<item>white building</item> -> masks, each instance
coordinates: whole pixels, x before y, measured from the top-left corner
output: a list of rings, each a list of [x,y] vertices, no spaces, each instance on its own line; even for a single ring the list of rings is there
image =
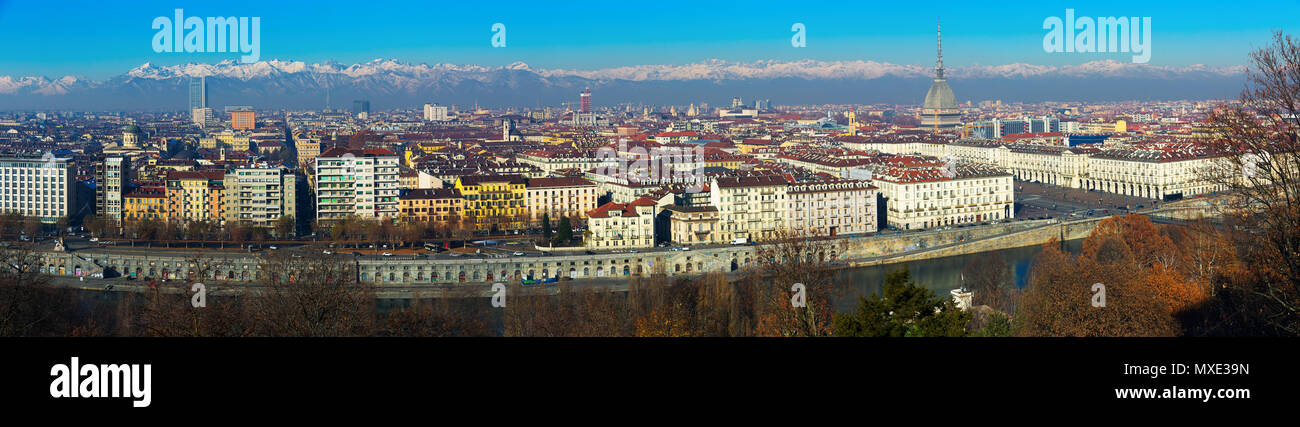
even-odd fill
[[[217,124],[212,108],[202,107],[204,108],[196,108],[192,109],[192,121],[197,125],[202,128],[214,126]]]
[[[777,232],[786,216],[789,201],[787,197],[787,182],[781,176],[775,175],[766,176],[718,177],[713,180],[710,187],[710,204],[718,209],[719,217],[717,236],[717,241],[733,241],[742,237],[750,241],[766,240],[777,237]]]
[[[1014,193],[1011,175],[986,164],[964,162],[947,171],[939,167],[887,168],[877,171],[875,183],[884,197],[887,225],[901,229],[922,229],[1013,218],[1014,212]]]
[[[534,223],[539,223],[544,215],[548,216],[552,225],[561,217],[574,217],[581,218],[584,213],[597,207],[598,187],[593,183],[581,178],[569,177],[559,178],[532,178],[527,180],[525,192],[526,207],[530,218]]]
[[[790,184],[787,189],[786,217],[783,226],[788,229],[801,230],[812,236],[824,236],[831,237],[848,234],[863,234],[877,231],[876,188],[866,181],[846,180],[833,180],[820,182]]]
[[[48,154],[45,158],[0,158],[0,212],[17,212],[25,216],[38,217],[44,223],[55,223],[62,217],[66,217],[75,212],[75,171],[69,166],[74,165],[69,158],[56,158]]]
[[[322,220],[336,220],[352,215],[364,218],[398,218],[398,199],[400,182],[398,168],[399,157],[389,150],[377,149],[351,150],[342,148],[334,148],[318,156],[315,160],[317,198],[317,219]]]
[[[424,104],[424,120],[429,121],[445,121],[449,119],[448,114],[448,107],[435,104]]]
[[[654,246],[654,225],[657,208],[656,202],[648,198],[642,198],[629,203],[617,203],[611,202],[587,212],[588,222],[588,230],[584,237],[586,246],[593,249],[608,250],[621,249],[648,248]]]
[[[274,167],[263,165],[259,167],[247,167],[237,168],[225,174],[223,183],[226,193],[224,197],[226,218],[227,222],[237,221],[255,226],[267,227],[272,226],[283,216],[296,216],[297,199],[296,194],[296,176],[289,170],[281,166]]]

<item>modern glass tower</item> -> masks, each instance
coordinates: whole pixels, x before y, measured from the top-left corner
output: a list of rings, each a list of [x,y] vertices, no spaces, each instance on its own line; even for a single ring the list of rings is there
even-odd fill
[[[189,84],[189,110],[192,111],[195,109],[207,107],[207,96],[206,77],[191,77]]]

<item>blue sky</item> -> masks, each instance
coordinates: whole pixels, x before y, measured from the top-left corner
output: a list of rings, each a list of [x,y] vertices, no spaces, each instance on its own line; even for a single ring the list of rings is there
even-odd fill
[[[1072,54],[1043,52],[1043,20],[1050,16],[1063,17],[1068,6],[1079,16],[1150,16],[1153,24],[1152,65],[1205,64],[1215,66],[1243,64],[1250,49],[1267,43],[1274,28],[1300,37],[1300,0],[1287,0],[1253,4],[1216,1],[1090,1],[1086,2],[810,1],[553,1],[254,1],[108,1],[0,0],[0,75],[80,76],[102,78],[120,74],[145,62],[165,65],[235,59],[235,54],[210,53],[200,54],[156,53],[151,47],[153,19],[183,8],[186,16],[261,16],[261,59],[355,62],[391,57],[406,62],[473,64],[496,66],[522,61],[536,68],[590,69],[643,64],[683,64],[715,58],[733,61],[817,59],[822,60],[870,60],[902,64],[932,64],[934,59],[934,22],[943,19],[946,65],[1027,63],[1045,65],[1076,64],[1099,59],[1129,60],[1130,54]],[[807,29],[807,48],[790,47],[791,24],[802,21]],[[507,47],[491,48],[491,25],[497,22],[507,25]]]

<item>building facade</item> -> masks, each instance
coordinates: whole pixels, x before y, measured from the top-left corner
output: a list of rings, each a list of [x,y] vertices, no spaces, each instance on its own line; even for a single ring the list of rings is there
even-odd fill
[[[165,189],[167,197],[168,219],[186,222],[199,221],[208,221],[218,225],[223,224],[225,219],[224,186],[225,172],[217,170],[208,170],[204,171],[168,171],[165,180]]]
[[[396,220],[398,216],[399,176],[399,157],[391,151],[382,149],[371,149],[353,150],[336,147],[315,158],[315,177],[317,219],[328,221],[341,219],[351,215],[363,218],[385,218]]]
[[[878,187],[884,203],[888,226],[900,229],[922,229],[1009,219],[1014,217],[1014,189],[1011,175],[989,165],[973,163],[960,163],[950,173],[935,167],[905,168],[889,168],[878,172],[874,184]]]
[[[245,167],[233,169],[225,175],[224,185],[226,193],[224,197],[226,221],[236,221],[247,225],[261,227],[272,227],[283,217],[296,217],[297,208],[296,175],[286,167],[261,165],[261,167]]]
[[[43,158],[0,158],[0,204],[0,209],[6,212],[17,212],[25,216],[36,217],[44,223],[55,223],[61,218],[74,214],[76,209],[75,172],[75,165],[70,158],[58,158],[48,154]]]
[[[597,207],[598,187],[593,183],[582,178],[570,177],[563,178],[531,178],[526,181],[526,205],[530,220],[534,223],[539,223],[544,215],[549,216],[552,223],[560,217],[582,218],[584,213]]]
[[[786,215],[784,227],[795,231],[796,235],[833,237],[846,234],[863,234],[877,231],[876,188],[866,181],[852,180],[832,180],[830,181],[791,184],[786,191],[788,202],[784,204],[786,208]]]
[[[96,202],[95,209],[98,216],[120,222],[123,218],[123,196],[131,182],[132,174],[131,163],[128,157],[122,157],[112,156],[96,164]]]
[[[460,192],[464,199],[464,212],[466,217],[472,221],[475,231],[493,230],[516,230],[524,228],[527,216],[526,201],[526,184],[524,178],[518,175],[473,175],[459,177],[453,187]]]
[[[406,221],[436,223],[446,225],[458,225],[463,217],[464,199],[458,190],[452,189],[436,188],[438,189],[421,189],[411,190],[399,197],[399,206],[402,219]]]
[[[608,250],[649,248],[654,246],[655,217],[657,208],[656,202],[648,198],[642,198],[629,203],[617,203],[611,202],[587,212],[588,222],[588,230],[584,237],[585,245],[591,249]]]

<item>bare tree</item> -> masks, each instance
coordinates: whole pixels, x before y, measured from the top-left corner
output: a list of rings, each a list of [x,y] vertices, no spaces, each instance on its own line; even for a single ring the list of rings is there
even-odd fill
[[[265,258],[260,266],[258,280],[263,285],[256,298],[252,298],[249,313],[259,319],[256,334],[268,336],[367,336],[375,331],[376,310],[374,285],[357,281],[355,266],[349,263],[340,263],[331,257],[313,253],[294,256],[281,251]]]
[[[773,238],[756,244],[754,253],[758,264],[751,272],[750,280],[754,281],[757,303],[760,334],[784,336],[827,336],[833,333],[833,302],[838,293],[832,281],[836,271],[832,262],[844,255],[847,246],[842,239],[828,239],[805,230],[781,229],[776,232]],[[803,286],[802,290],[795,290],[795,283]],[[802,303],[803,307],[796,307],[795,301]]]
[[[1012,313],[1017,292],[1014,288],[1010,268],[1004,259],[998,253],[989,253],[976,256],[963,267],[962,274],[964,285],[973,293],[972,306],[986,305],[993,309],[1006,313]]]
[[[1277,275],[1264,275],[1237,289],[1250,299],[1258,301],[1268,324],[1288,335],[1300,334],[1300,200],[1300,106],[1300,40],[1276,31],[1272,43],[1251,53],[1247,84],[1238,102],[1224,106],[1214,113],[1209,120],[1213,136],[1207,140],[1213,148],[1224,154],[1221,163],[1203,172],[1218,185],[1231,189],[1234,202],[1231,213],[1247,228],[1255,232],[1254,243],[1246,247],[1245,261],[1252,265],[1275,270]]]
[[[52,286],[48,277],[40,272],[40,260],[35,254],[24,247],[13,246],[0,250],[0,336],[19,336],[62,335],[71,320],[74,308],[70,293]]]

